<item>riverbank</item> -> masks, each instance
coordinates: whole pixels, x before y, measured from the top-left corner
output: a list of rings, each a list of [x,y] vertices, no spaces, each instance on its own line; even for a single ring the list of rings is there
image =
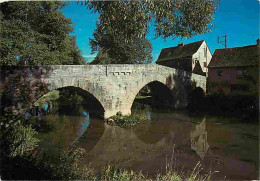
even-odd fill
[[[259,122],[259,101],[257,97],[255,96],[235,96],[213,95],[206,95],[208,96],[200,97],[191,97],[189,101],[189,104],[187,108],[189,114],[196,115],[202,115],[219,116],[225,118],[229,118],[242,122]]]
[[[188,99],[188,107],[181,109],[175,109],[169,105],[158,106],[158,104],[156,108],[153,108],[154,111],[158,110],[161,112],[180,112],[194,116],[215,116],[229,119],[235,122],[240,122],[259,123],[259,99],[255,96],[233,96],[215,95],[211,95],[197,94],[195,95],[190,95]],[[152,107],[153,101],[152,97],[146,97],[142,98],[136,98],[135,101],[137,103],[144,104]]]

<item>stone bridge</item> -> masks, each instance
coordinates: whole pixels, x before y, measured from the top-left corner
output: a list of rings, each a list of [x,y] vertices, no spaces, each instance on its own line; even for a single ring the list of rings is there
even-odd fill
[[[167,88],[171,94],[172,104],[175,108],[179,108],[187,106],[188,96],[191,90],[191,85],[192,83],[206,91],[206,77],[176,69],[158,65],[151,65],[137,64],[133,65],[125,64],[118,64],[116,65],[60,65],[36,67],[26,67],[18,68],[17,71],[25,71],[28,76],[29,73],[30,81],[35,81],[35,77],[32,73],[34,69],[40,69],[43,76],[42,75],[39,79],[48,86],[48,91],[66,87],[77,87],[86,91],[93,95],[97,99],[104,109],[104,117],[107,118],[121,111],[123,115],[131,114],[131,108],[134,100],[139,91],[147,84],[156,84],[155,89],[159,92],[159,96],[165,94],[162,92],[160,93],[161,88]],[[8,68],[1,67],[1,71],[8,71]],[[12,69],[16,69],[14,66]]]

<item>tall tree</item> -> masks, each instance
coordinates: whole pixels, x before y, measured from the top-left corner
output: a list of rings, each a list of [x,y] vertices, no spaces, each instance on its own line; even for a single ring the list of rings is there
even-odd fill
[[[171,36],[174,40],[177,37],[183,37],[188,38],[197,34],[208,32],[212,29],[213,25],[209,23],[213,20],[217,5],[218,0],[169,0],[159,1],[153,0],[135,1],[127,0],[107,1],[103,0],[99,1],[91,1],[89,0],[84,2],[93,13],[99,12],[99,19],[97,22],[97,27],[94,33],[94,39],[90,39],[90,44],[92,48],[92,52],[106,52],[110,58],[114,60],[114,63],[145,63],[146,61],[140,60],[139,55],[144,55],[149,60],[151,56],[151,47],[146,38],[151,24],[154,25],[155,31],[155,38],[161,37],[165,39]],[[132,56],[132,50],[138,50],[135,52],[137,56]]]
[[[66,5],[64,2],[54,1],[36,1],[32,2],[26,1],[28,2],[5,2],[0,4],[0,18],[1,24],[0,37],[1,51],[0,56],[1,58],[0,65],[39,65],[62,64],[85,64],[83,58],[80,54],[80,51],[76,44],[75,36],[69,36],[69,34],[73,29],[71,19],[65,17],[59,10]]]

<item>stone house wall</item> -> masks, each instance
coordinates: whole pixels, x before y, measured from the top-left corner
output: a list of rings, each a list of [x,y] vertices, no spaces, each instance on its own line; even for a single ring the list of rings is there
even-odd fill
[[[205,40],[204,42],[203,40],[203,42],[198,50],[194,55],[193,53],[192,60],[192,70],[193,70],[195,66],[196,60],[198,60],[202,69],[203,72],[206,72],[206,76],[208,76],[208,69],[207,67],[211,60],[212,56],[212,55],[209,48],[208,47]]]
[[[250,66],[246,67],[234,67],[214,68],[210,68],[209,70],[208,83],[208,89],[210,94],[218,93],[221,89],[223,91],[225,95],[257,95],[259,92],[259,68],[256,66]],[[245,74],[244,76],[240,76],[238,72],[238,70],[242,70],[240,69],[245,69]],[[222,72],[221,76],[219,76],[219,71],[223,71]]]

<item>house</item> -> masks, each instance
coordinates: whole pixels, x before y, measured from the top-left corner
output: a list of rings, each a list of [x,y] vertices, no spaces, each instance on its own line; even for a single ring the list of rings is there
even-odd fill
[[[259,38],[256,45],[252,45],[248,46],[238,47],[223,49],[216,49],[214,53],[211,61],[208,67],[209,71],[208,80],[208,92],[212,94],[221,92],[227,95],[258,95],[259,89],[259,53],[260,49],[259,44]]]
[[[184,45],[183,43],[178,45],[178,46],[166,48],[162,49],[157,61],[156,60],[156,64],[162,65],[178,69],[184,70],[189,72],[196,73],[202,75],[207,75],[207,67],[210,61],[211,61],[212,55],[207,45],[205,40],[201,40],[203,41],[194,42],[189,44]]]

